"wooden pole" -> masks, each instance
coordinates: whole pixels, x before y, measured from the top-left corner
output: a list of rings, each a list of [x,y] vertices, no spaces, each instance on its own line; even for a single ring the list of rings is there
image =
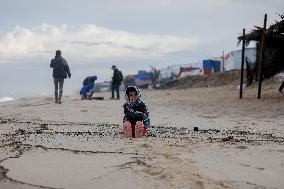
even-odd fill
[[[221,67],[222,70],[220,71],[224,72],[225,68],[224,70],[225,59],[224,50],[223,50],[222,54],[223,52],[222,61],[223,65],[222,63],[222,69]]]
[[[242,99],[243,85],[243,78],[244,68],[244,64],[245,48],[245,29],[243,29],[243,33],[242,46],[242,52],[241,67],[241,72],[240,87],[240,94],[239,98]]]
[[[264,19],[264,23],[262,36],[261,49],[261,55],[259,65],[259,70],[258,77],[259,81],[258,90],[258,98],[259,100],[261,96],[262,80],[263,78],[262,67],[264,60],[265,44],[266,32],[267,18],[267,14],[265,14]]]

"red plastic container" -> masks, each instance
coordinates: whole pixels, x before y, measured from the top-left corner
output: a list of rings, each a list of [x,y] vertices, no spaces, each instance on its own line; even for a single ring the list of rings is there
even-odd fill
[[[141,121],[136,122],[136,124],[131,124],[131,123],[127,121],[123,123],[123,132],[126,138],[142,138],[146,133],[146,129],[144,125]]]

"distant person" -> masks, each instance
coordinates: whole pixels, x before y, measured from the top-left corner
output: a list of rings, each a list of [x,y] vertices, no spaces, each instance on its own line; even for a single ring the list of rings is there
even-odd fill
[[[71,75],[69,67],[67,62],[61,55],[61,51],[59,50],[56,51],[56,56],[51,61],[50,67],[53,68],[53,74],[55,90],[55,103],[61,104],[62,103],[61,98],[62,98],[63,90],[64,79],[66,79],[68,74],[69,79],[70,77],[71,79]],[[59,95],[58,92],[58,87],[59,89]]]
[[[153,88],[156,89],[159,77],[160,71],[159,71],[156,69],[154,67],[151,73],[151,77]]]
[[[82,98],[81,99],[81,100],[90,99],[91,99],[94,93],[95,85],[95,81],[97,80],[97,76],[93,76],[85,78],[83,82],[83,86],[80,91],[80,94]]]
[[[284,85],[284,81],[283,81],[279,89],[279,92],[283,93]]]
[[[140,89],[136,86],[132,86],[128,87],[125,93],[125,98],[126,102],[123,106],[124,110],[123,126],[123,130],[126,137],[141,137],[145,135],[147,129],[150,129],[150,125],[149,112],[147,106],[142,102]]]
[[[122,81],[123,81],[123,76],[121,71],[119,70],[118,69],[114,64],[112,67],[112,68],[114,72],[113,73],[111,89],[112,89],[112,95],[111,99],[114,99],[114,94],[116,90],[117,98],[118,99],[120,99],[119,89]]]

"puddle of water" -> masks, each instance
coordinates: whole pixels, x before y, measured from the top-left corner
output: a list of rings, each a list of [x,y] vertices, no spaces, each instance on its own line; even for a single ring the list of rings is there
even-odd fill
[[[24,153],[20,158],[13,159],[9,159],[1,163],[2,166],[9,169],[7,176],[16,180],[32,184],[57,188],[68,188],[72,189],[87,188],[132,188],[138,188],[135,179],[131,174],[131,169],[120,169],[119,165],[132,161],[133,161],[133,155],[117,154],[93,154],[89,155],[85,154],[75,154],[71,152],[50,150],[36,149]]]

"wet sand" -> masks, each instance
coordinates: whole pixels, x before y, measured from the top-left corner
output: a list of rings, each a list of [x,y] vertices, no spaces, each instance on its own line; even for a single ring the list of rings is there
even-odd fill
[[[142,90],[143,101],[149,106],[152,124],[155,126],[157,135],[141,139],[126,139],[121,135],[122,109],[123,100],[109,100],[109,94],[105,93],[97,94],[105,97],[105,100],[80,101],[78,97],[64,97],[62,106],[54,103],[52,98],[42,97],[14,101],[0,104],[0,188],[94,188],[284,188],[284,95],[277,92],[277,84],[264,82],[262,99],[258,100],[256,96],[256,87],[245,89],[244,99],[239,101],[237,87],[233,85],[229,86],[180,90]],[[198,127],[200,131],[194,131],[193,127]]]

